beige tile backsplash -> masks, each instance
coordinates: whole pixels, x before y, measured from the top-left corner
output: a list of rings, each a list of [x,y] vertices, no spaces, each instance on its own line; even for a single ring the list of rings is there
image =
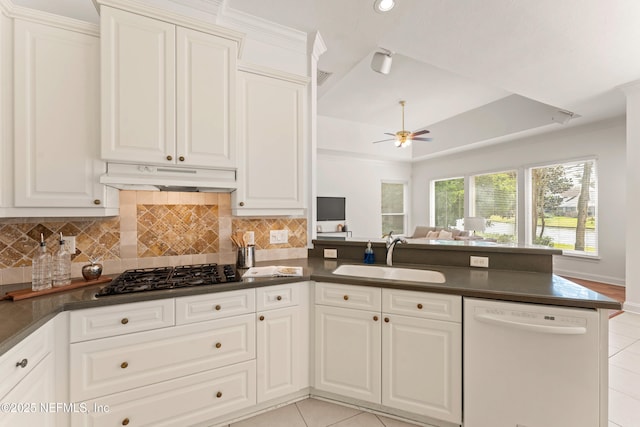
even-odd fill
[[[180,265],[210,262],[235,263],[235,250],[229,237],[233,231],[254,231],[257,260],[272,260],[299,257],[306,257],[307,229],[307,218],[272,217],[264,218],[240,218],[231,216],[230,193],[199,193],[120,191],[120,216],[108,218],[94,218],[36,219],[30,218],[0,219],[0,284],[30,282],[31,260],[42,232],[51,252],[57,245],[57,234],[76,236],[76,252],[72,257],[72,277],[81,277],[80,268],[92,258],[98,258],[103,265],[105,274],[115,274],[127,269],[169,265]],[[287,244],[273,245],[269,243],[270,230],[288,230],[289,240]]]

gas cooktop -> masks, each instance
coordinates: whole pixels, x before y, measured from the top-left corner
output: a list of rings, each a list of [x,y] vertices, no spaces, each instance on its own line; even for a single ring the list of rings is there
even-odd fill
[[[241,277],[232,265],[220,265],[213,263],[207,264],[190,265],[173,267],[164,267],[126,270],[109,284],[98,291],[95,297],[159,290],[163,290],[242,281]]]

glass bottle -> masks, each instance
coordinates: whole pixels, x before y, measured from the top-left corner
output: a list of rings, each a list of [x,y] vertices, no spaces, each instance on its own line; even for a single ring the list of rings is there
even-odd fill
[[[32,261],[32,291],[39,291],[51,288],[52,284],[51,269],[51,255],[47,252],[46,243],[41,233],[41,240],[37,251]]]
[[[59,287],[71,284],[71,254],[66,250],[65,241],[63,238],[62,233],[60,233],[59,246],[53,257],[53,287]]]

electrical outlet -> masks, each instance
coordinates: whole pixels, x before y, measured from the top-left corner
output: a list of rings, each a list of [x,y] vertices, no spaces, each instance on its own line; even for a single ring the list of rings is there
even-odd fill
[[[488,268],[489,266],[489,257],[470,256],[470,266],[473,267],[477,267]]]
[[[288,231],[289,230],[286,229],[282,230],[270,230],[270,244],[283,244],[288,243]]]
[[[63,236],[63,240],[65,241],[65,247],[68,252],[72,255],[74,255],[76,251],[76,236]]]
[[[337,257],[337,249],[324,249],[323,253],[324,257],[325,258],[336,259]]]
[[[244,233],[244,237],[246,245],[255,245],[255,235],[253,231],[248,231]]]

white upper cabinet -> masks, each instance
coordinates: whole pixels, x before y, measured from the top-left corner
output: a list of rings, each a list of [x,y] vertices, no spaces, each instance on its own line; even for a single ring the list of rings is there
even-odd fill
[[[209,167],[235,167],[234,126],[234,109],[237,42],[200,31],[180,27],[170,23],[101,5],[102,67],[102,158],[106,160],[141,163]]]
[[[107,189],[99,183],[99,175],[105,171],[105,164],[99,160],[99,40],[97,35],[83,29],[69,29],[15,18],[14,23],[14,130],[15,134],[14,155],[14,208],[87,208],[102,211],[113,203],[117,208],[117,196],[108,199]],[[23,209],[19,214],[27,216],[29,212]],[[65,211],[65,215],[72,216],[74,211]],[[93,215],[85,210],[78,214]],[[53,211],[47,211],[50,217]]]
[[[239,82],[238,89],[239,153],[238,190],[232,194],[232,210],[235,215],[298,215],[304,213],[304,188],[305,182],[303,173],[304,147],[304,122],[306,91],[306,80],[289,75],[244,66],[238,75]]]

